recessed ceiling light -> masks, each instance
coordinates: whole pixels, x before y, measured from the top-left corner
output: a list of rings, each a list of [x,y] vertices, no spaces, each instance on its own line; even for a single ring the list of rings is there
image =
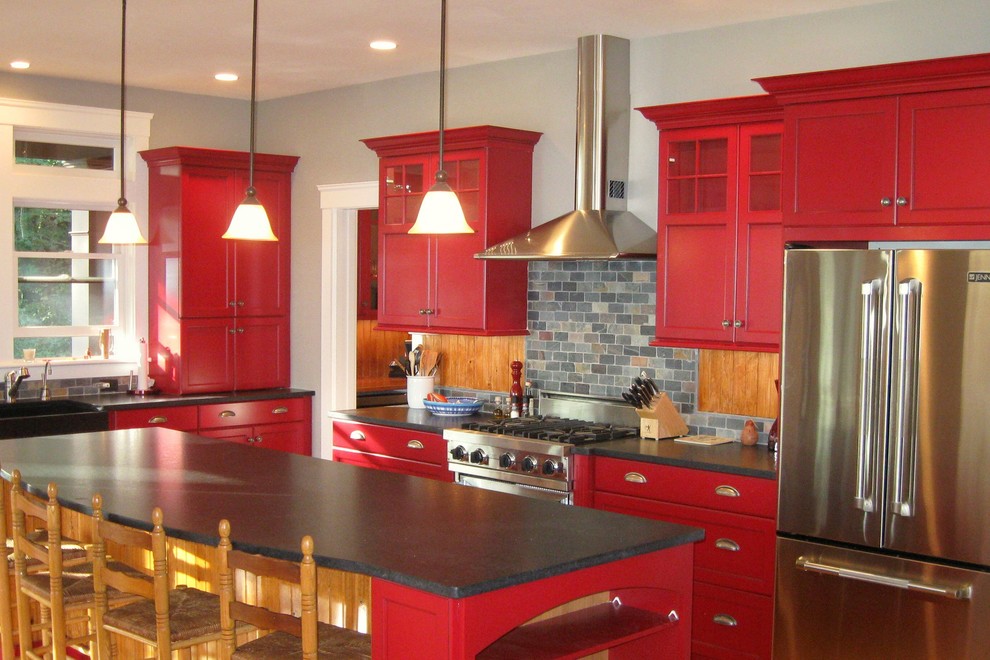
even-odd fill
[[[30,62],[22,60],[15,60],[10,63],[11,68],[18,69],[26,69],[30,67]]]
[[[217,73],[214,78],[219,81],[227,82],[238,81],[238,75],[234,73]]]
[[[377,50],[392,50],[396,48],[396,44],[394,41],[386,40],[375,40],[370,43],[370,48]]]

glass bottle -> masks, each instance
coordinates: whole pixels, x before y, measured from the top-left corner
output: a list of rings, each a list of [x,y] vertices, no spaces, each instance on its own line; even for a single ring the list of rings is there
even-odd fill
[[[524,417],[528,417],[531,413],[531,401],[532,397],[531,392],[531,382],[527,380],[525,382],[522,400],[522,406],[521,415]]]
[[[493,412],[493,416],[497,419],[501,419],[505,416],[504,412],[502,408],[502,398],[498,395],[495,399],[495,407]]]

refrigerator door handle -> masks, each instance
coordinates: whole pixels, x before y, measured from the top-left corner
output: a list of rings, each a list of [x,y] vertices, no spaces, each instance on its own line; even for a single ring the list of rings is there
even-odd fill
[[[932,584],[865,571],[813,561],[801,555],[795,562],[796,568],[805,571],[829,575],[902,589],[930,594],[956,600],[970,600],[972,596],[972,585],[966,584],[957,586]]]
[[[919,331],[921,298],[921,282],[913,277],[898,284],[898,295],[900,299],[900,335],[898,339],[899,363],[896,396],[897,413],[893,452],[893,484],[891,496],[892,514],[910,518],[914,513],[917,431],[917,411]]]
[[[875,471],[873,463],[874,451],[874,439],[877,433],[875,414],[876,391],[878,360],[878,334],[880,330],[879,296],[883,283],[879,278],[862,284],[862,322],[859,418],[857,438],[858,442],[858,453],[854,507],[870,514],[875,511],[874,493],[871,478]]]

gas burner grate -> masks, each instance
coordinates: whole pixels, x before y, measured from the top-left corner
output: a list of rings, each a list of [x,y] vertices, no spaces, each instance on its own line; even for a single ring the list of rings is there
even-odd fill
[[[482,422],[466,422],[461,425],[463,429],[494,434],[542,440],[549,442],[577,445],[638,436],[639,432],[638,428],[555,417],[535,417],[497,420]]]

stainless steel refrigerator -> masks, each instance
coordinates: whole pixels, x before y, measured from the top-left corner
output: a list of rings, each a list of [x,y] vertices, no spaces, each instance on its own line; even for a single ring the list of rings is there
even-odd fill
[[[786,252],[779,459],[779,505],[774,635],[775,659],[990,658],[990,250],[829,250],[791,249]]]

